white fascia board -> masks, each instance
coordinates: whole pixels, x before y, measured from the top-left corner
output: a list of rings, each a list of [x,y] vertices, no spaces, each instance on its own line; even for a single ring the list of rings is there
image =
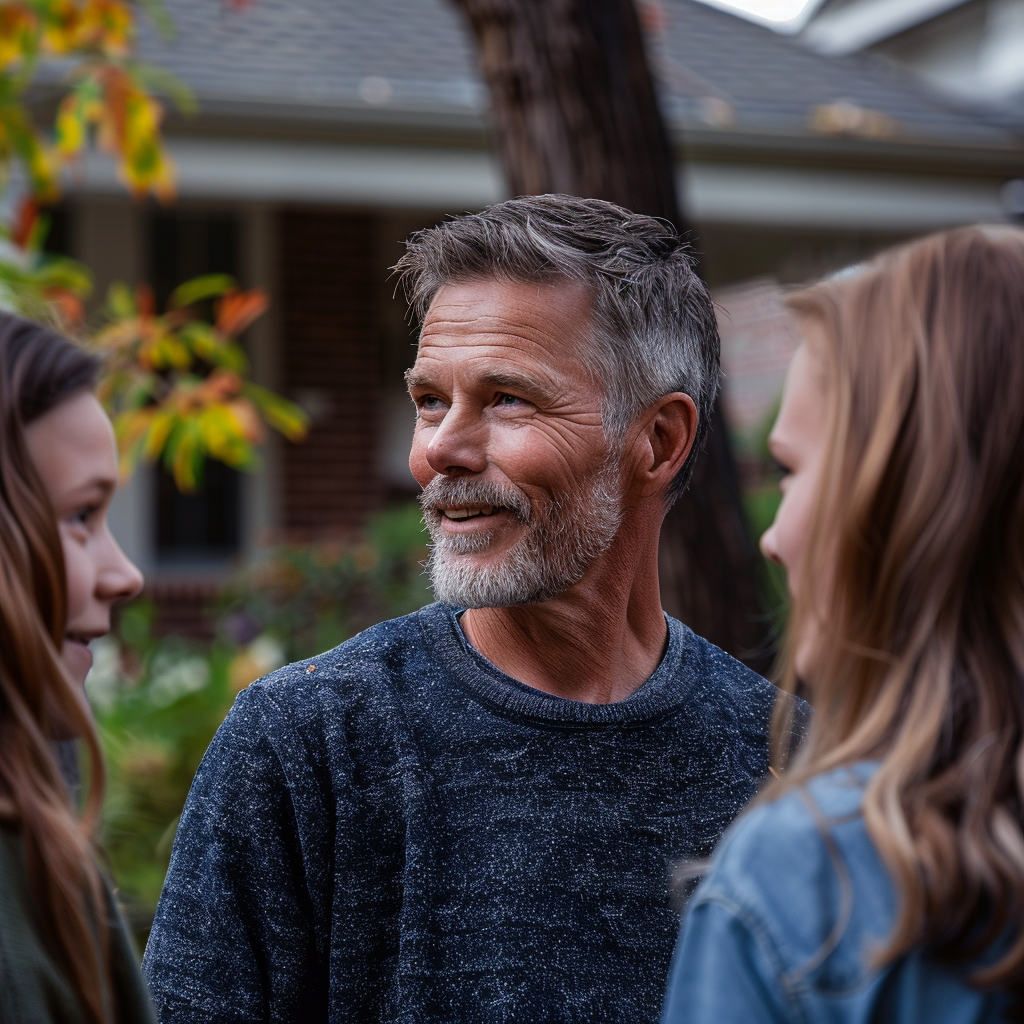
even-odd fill
[[[357,146],[221,139],[219,138],[169,138],[166,146],[177,168],[177,194],[184,198],[315,202],[357,205],[454,210],[480,208],[506,196],[501,174],[495,158],[486,151]],[[111,158],[92,150],[70,173],[69,189],[81,192],[123,192]]]
[[[681,168],[676,179],[689,216],[699,222],[792,227],[908,231],[929,230],[966,223],[1003,221],[1004,217],[997,183],[936,179],[902,175],[693,163]]]
[[[819,16],[806,27],[800,39],[810,47],[823,54],[837,56],[858,52],[963,4],[968,0],[860,0]]]
[[[178,169],[178,194],[184,198],[230,201],[296,202],[456,211],[478,209],[507,196],[498,164],[488,151],[401,148],[172,137],[167,144]],[[761,225],[914,230],[1003,218],[998,183],[918,176],[690,162],[679,170],[678,181],[688,215],[697,221]],[[111,159],[93,152],[73,172],[70,191],[125,194]]]
[[[698,0],[698,2],[727,12],[773,30],[781,34],[795,34],[801,30],[824,0]]]

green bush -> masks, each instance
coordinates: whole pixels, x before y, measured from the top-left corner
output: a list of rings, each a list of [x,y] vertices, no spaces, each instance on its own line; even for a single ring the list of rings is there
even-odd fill
[[[145,938],[159,896],[179,815],[199,761],[236,695],[229,682],[233,652],[223,644],[199,645],[172,638],[157,640],[151,634],[153,607],[141,600],[123,611],[117,634],[98,642],[94,666],[87,683],[105,753],[108,779],[102,834],[103,844],[130,921],[140,940]]]
[[[351,546],[329,543],[272,547],[246,567],[226,588],[221,630],[236,643],[245,643],[258,636],[269,635],[280,643],[289,661],[307,657],[331,648],[372,624],[413,611],[432,600],[422,563],[427,554],[426,539],[418,505],[410,504],[381,513],[372,520],[361,543]]]

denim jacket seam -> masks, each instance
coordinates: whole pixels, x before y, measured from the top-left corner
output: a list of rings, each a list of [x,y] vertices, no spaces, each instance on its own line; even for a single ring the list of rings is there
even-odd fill
[[[703,903],[716,903],[739,920],[748,931],[774,968],[779,987],[790,1008],[799,1024],[810,1024],[801,997],[809,991],[804,984],[792,982],[783,957],[775,941],[760,917],[753,909],[746,906],[733,897],[720,890],[710,890],[699,895],[693,906]]]

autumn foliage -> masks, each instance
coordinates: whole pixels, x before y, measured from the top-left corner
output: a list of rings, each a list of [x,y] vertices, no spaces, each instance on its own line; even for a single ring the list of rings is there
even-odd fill
[[[13,161],[24,166],[29,187],[10,224],[0,228],[9,245],[0,258],[0,306],[54,323],[68,334],[78,335],[102,356],[106,369],[99,393],[113,419],[120,449],[122,473],[127,476],[141,459],[164,462],[183,492],[199,486],[206,457],[240,469],[254,469],[258,463],[256,450],[268,425],[296,442],[306,434],[306,416],[297,406],[247,379],[248,361],[238,337],[268,306],[260,290],[242,291],[225,275],[208,276],[184,283],[172,294],[167,310],[158,316],[150,289],[115,286],[108,297],[104,326],[90,332],[83,303],[92,289],[88,270],[72,259],[47,255],[42,249],[49,222],[44,207],[59,197],[62,171],[93,143],[116,159],[120,178],[135,197],[151,194],[166,202],[174,196],[174,168],[161,138],[163,106],[153,93],[169,95],[186,111],[193,105],[187,89],[170,75],[133,59],[137,8],[122,0],[0,0],[0,189],[5,188]],[[52,132],[33,121],[26,100],[30,88],[58,84],[62,91]],[[172,29],[157,0],[147,0],[146,9],[165,34]]]
[[[0,3],[0,161],[7,164],[13,156],[21,161],[28,172],[35,198],[46,203],[58,197],[60,170],[80,155],[91,137],[118,160],[118,174],[134,195],[153,193],[166,199],[174,193],[174,168],[161,142],[162,104],[150,94],[152,85],[160,84],[184,107],[191,105],[187,90],[157,70],[135,62],[131,56],[136,27],[134,7],[122,0],[18,0]],[[65,80],[69,90],[60,103],[52,138],[36,127],[23,104],[27,88],[39,82],[41,65],[44,79]],[[57,70],[71,64],[62,76]]]
[[[107,369],[99,394],[113,417],[121,455],[123,476],[129,474],[140,459],[162,460],[183,492],[193,491],[200,482],[204,461],[208,456],[239,469],[253,469],[256,463],[256,447],[265,439],[265,423],[295,442],[306,436],[307,417],[296,405],[246,379],[248,360],[236,337],[268,307],[262,290],[239,291],[228,275],[209,275],[184,283],[171,295],[166,313],[156,315],[151,290],[142,286],[134,294],[123,286],[112,289],[108,302],[110,324],[95,334],[90,342],[106,359]],[[212,319],[203,316],[206,308],[212,308]]]

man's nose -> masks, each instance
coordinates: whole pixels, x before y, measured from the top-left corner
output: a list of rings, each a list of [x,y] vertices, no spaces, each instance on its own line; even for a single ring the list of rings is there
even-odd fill
[[[429,465],[436,473],[453,476],[482,473],[487,467],[487,431],[481,412],[467,403],[455,402],[438,425],[433,431],[426,450],[426,458]]]
[[[124,602],[138,595],[142,589],[144,582],[143,575],[136,565],[128,558],[108,529],[106,539],[103,563],[97,577],[97,598],[106,603],[112,604]]]

